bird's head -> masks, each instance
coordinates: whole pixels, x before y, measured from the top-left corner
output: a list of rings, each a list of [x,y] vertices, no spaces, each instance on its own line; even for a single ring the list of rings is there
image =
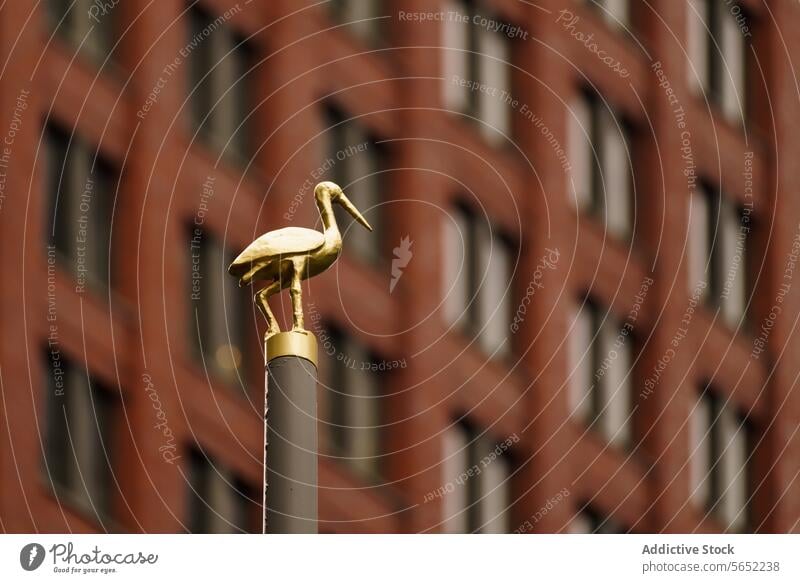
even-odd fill
[[[347,212],[353,216],[355,220],[370,231],[373,230],[371,226],[345,195],[342,189],[336,184],[332,182],[321,182],[315,188],[315,197],[319,203],[326,200],[341,205]]]

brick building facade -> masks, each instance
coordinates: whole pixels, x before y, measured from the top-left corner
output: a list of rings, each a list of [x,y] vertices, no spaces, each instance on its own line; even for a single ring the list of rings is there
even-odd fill
[[[260,320],[246,291],[224,272],[229,259],[263,231],[289,225],[320,227],[311,193],[319,179],[336,180],[377,230],[371,235],[339,214],[346,251],[335,267],[306,288],[306,319],[320,340],[320,528],[321,532],[796,532],[800,520],[798,342],[793,334],[800,308],[794,269],[800,247],[798,180],[791,161],[800,157],[800,108],[792,60],[800,53],[800,7],[788,0],[595,1],[563,0],[333,1],[328,5],[294,1],[105,2],[7,2],[0,12],[0,128],[5,143],[0,161],[0,262],[4,269],[0,339],[0,526],[6,532],[234,532],[259,530],[263,392]],[[288,295],[272,305],[287,315]]]

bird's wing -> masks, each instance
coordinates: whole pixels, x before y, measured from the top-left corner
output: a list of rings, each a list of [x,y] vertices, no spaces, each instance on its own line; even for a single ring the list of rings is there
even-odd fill
[[[294,227],[288,227],[264,234],[248,245],[229,267],[229,272],[234,275],[239,275],[240,271],[245,272],[251,268],[252,264],[265,259],[285,255],[303,253],[310,253],[316,250],[324,244],[324,235],[316,230]]]

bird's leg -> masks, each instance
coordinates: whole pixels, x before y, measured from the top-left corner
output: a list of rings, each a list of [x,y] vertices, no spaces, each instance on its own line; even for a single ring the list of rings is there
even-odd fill
[[[275,281],[255,294],[254,299],[255,302],[267,322],[268,327],[264,337],[265,342],[270,337],[280,332],[280,329],[276,319],[269,306],[267,298],[280,290],[280,281]]]
[[[301,277],[304,266],[302,260],[296,260],[292,262],[293,267],[292,272],[292,278],[290,292],[293,309],[293,331],[305,331],[304,326],[304,319],[302,303],[302,298]]]

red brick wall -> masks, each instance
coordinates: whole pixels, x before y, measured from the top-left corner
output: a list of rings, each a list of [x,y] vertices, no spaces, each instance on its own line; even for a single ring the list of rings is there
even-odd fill
[[[566,102],[581,83],[590,83],[635,125],[636,229],[631,247],[604,237],[602,226],[576,214],[566,199],[567,179],[551,147],[528,121],[514,117],[515,147],[493,148],[465,120],[442,110],[438,23],[398,22],[396,11],[431,11],[437,3],[409,0],[387,2],[387,47],[367,48],[310,3],[282,0],[244,5],[232,22],[250,35],[265,60],[253,75],[263,104],[254,114],[263,144],[245,177],[191,137],[185,119],[187,88],[180,73],[171,79],[143,120],[135,116],[164,69],[183,46],[182,1],[124,2],[114,8],[130,28],[121,41],[121,67],[101,72],[50,33],[29,2],[7,1],[0,16],[0,120],[9,120],[20,89],[30,90],[0,213],[1,330],[0,524],[5,531],[94,531],[99,527],[57,503],[41,477],[42,392],[45,382],[39,354],[48,334],[41,150],[41,122],[49,113],[104,149],[123,168],[112,241],[116,284],[109,296],[76,294],[66,273],[57,277],[58,335],[62,350],[120,391],[125,413],[119,424],[119,530],[169,533],[184,530],[186,499],[185,468],[163,462],[142,375],[150,376],[179,441],[201,446],[253,484],[261,483],[261,387],[258,362],[250,370],[248,399],[206,378],[189,354],[184,223],[194,214],[205,177],[217,178],[206,222],[233,247],[243,247],[260,232],[285,225],[282,215],[300,186],[320,163],[321,98],[329,96],[381,138],[392,139],[387,198],[391,219],[383,235],[391,246],[408,234],[416,252],[394,294],[388,292],[388,269],[374,272],[345,255],[335,269],[314,280],[308,295],[321,311],[388,359],[407,357],[409,365],[387,383],[386,486],[370,487],[330,459],[321,460],[320,520],[324,532],[437,531],[442,510],[437,502],[422,503],[424,495],[440,486],[441,431],[462,410],[500,439],[516,433],[512,529],[565,487],[572,495],[534,525],[537,532],[564,530],[583,499],[634,531],[719,531],[721,527],[686,503],[688,491],[686,412],[699,382],[710,376],[742,409],[751,410],[766,437],[757,453],[756,525],[765,532],[797,531],[800,514],[799,457],[800,398],[794,390],[800,358],[796,329],[800,300],[795,284],[761,359],[750,359],[753,336],[732,333],[702,310],[654,395],[640,404],[635,417],[639,447],[630,455],[612,449],[568,418],[566,336],[570,298],[588,289],[624,318],[645,276],[655,280],[636,326],[637,337],[647,339],[635,373],[639,384],[665,350],[686,307],[686,191],[680,156],[680,132],[650,64],[659,60],[686,111],[700,174],[725,182],[726,192],[741,198],[744,151],[754,151],[755,205],[754,255],[765,258],[753,300],[753,323],[768,316],[800,218],[797,177],[799,109],[793,64],[800,53],[800,8],[789,0],[749,1],[759,68],[749,71],[754,98],[748,134],[732,127],[688,93],[684,79],[684,2],[632,3],[636,39],[612,31],[584,3],[565,0],[491,1],[501,15],[531,33],[514,51],[514,92],[541,115],[562,144],[566,144]],[[560,249],[562,266],[551,272],[515,342],[518,357],[509,365],[490,362],[468,337],[447,330],[439,314],[440,220],[465,184],[494,222],[516,238],[521,250],[514,285],[520,298],[545,247]],[[565,7],[632,73],[624,82],[554,22]],[[313,225],[316,211],[306,200],[291,224]],[[247,321],[254,351],[258,349],[260,319]],[[208,1],[221,12],[232,5],[228,0]]]

